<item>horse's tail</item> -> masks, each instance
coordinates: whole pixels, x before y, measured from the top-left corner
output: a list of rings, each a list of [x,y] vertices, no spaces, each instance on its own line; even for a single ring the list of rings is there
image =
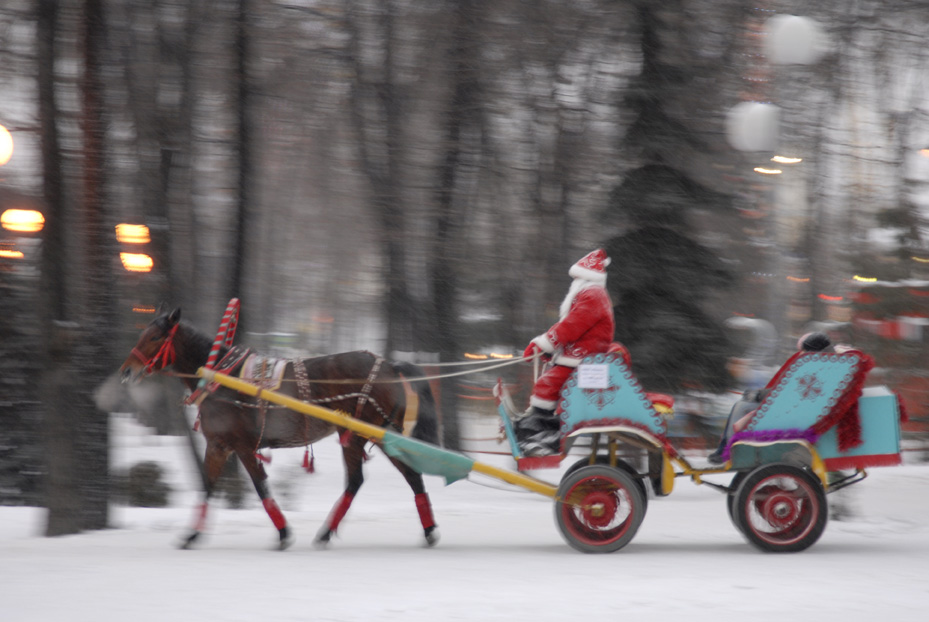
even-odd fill
[[[403,375],[417,394],[419,403],[417,421],[411,433],[411,437],[433,444],[439,444],[438,420],[436,404],[428,380],[413,380],[417,378],[422,378],[426,375],[421,368],[413,364],[404,362],[392,362],[395,371]]]

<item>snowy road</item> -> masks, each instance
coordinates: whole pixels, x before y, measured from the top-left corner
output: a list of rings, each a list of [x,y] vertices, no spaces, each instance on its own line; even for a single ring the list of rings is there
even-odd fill
[[[411,491],[380,453],[368,463],[366,483],[329,549],[313,549],[311,539],[341,490],[342,472],[334,439],[316,446],[317,473],[305,476],[299,468],[303,450],[276,451],[270,470],[274,489],[296,533],[297,543],[285,553],[273,550],[277,534],[251,494],[249,510],[232,511],[218,506],[211,516],[208,536],[197,550],[181,551],[173,546],[193,516],[194,495],[186,455],[175,439],[123,438],[114,450],[114,465],[155,457],[171,468],[171,483],[178,491],[167,509],[112,508],[113,530],[53,539],[41,538],[42,509],[0,507],[0,619],[5,622],[68,621],[118,622],[301,620],[328,621],[543,620],[560,621],[601,616],[629,620],[667,620],[675,616],[689,621],[730,619],[781,620],[788,616],[820,621],[924,620],[929,605],[929,466],[913,465],[872,470],[870,477],[847,492],[856,514],[848,521],[830,521],[821,540],[806,552],[790,555],[762,554],[746,543],[729,522],[722,494],[680,478],[669,498],[651,500],[644,522],[632,544],[612,555],[583,555],[560,540],[549,499],[481,478],[445,486],[439,478],[426,479],[443,539],[434,549],[424,549]],[[538,476],[557,482],[557,471],[541,471]]]

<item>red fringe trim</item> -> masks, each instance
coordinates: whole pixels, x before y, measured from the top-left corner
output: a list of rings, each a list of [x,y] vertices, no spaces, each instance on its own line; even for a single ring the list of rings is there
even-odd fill
[[[903,400],[901,396],[898,393],[896,396],[897,400],[899,415],[900,423],[903,424],[909,422],[909,416]]]
[[[902,464],[902,458],[900,454],[885,454],[883,455],[875,455],[853,456],[825,459],[824,462],[825,466],[828,471],[836,471],[848,469],[862,469],[868,467],[893,466]]]
[[[552,454],[554,455],[544,456],[522,457],[517,460],[517,470],[521,471],[528,470],[551,468],[559,467],[561,462],[564,458],[564,454]]]
[[[837,425],[838,450],[846,451],[862,444],[861,431],[861,422],[858,407],[858,401],[861,396],[865,378],[867,374],[874,366],[874,360],[867,354],[859,353],[860,360],[852,380],[842,396],[836,403],[828,414],[815,423],[812,428],[816,434],[820,435],[832,427]]]

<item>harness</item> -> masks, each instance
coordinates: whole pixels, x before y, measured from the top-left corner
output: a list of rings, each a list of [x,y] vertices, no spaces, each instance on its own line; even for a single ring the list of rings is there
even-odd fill
[[[144,353],[136,347],[131,350],[130,355],[135,357],[143,364],[142,374],[146,376],[150,375],[156,371],[160,371],[173,364],[176,360],[176,351],[174,342],[174,338],[179,326],[175,324],[168,333],[158,351],[149,359]],[[156,369],[154,365],[161,363],[160,367]]]

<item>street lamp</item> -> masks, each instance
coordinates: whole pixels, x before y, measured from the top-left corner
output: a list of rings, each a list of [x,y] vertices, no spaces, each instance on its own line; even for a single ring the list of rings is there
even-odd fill
[[[134,272],[151,272],[153,265],[153,260],[149,255],[140,253],[133,253],[121,252],[119,255],[123,266],[127,271]]]
[[[0,125],[0,166],[5,165],[12,157],[14,147],[12,137],[9,131],[4,126]]]
[[[0,224],[5,229],[16,232],[23,233],[36,233],[40,231],[44,228],[45,220],[43,215],[38,210],[18,209],[14,208],[5,210],[0,217]]]
[[[119,242],[130,244],[146,244],[150,242],[150,237],[149,228],[144,225],[121,223],[116,226],[116,237]]]

